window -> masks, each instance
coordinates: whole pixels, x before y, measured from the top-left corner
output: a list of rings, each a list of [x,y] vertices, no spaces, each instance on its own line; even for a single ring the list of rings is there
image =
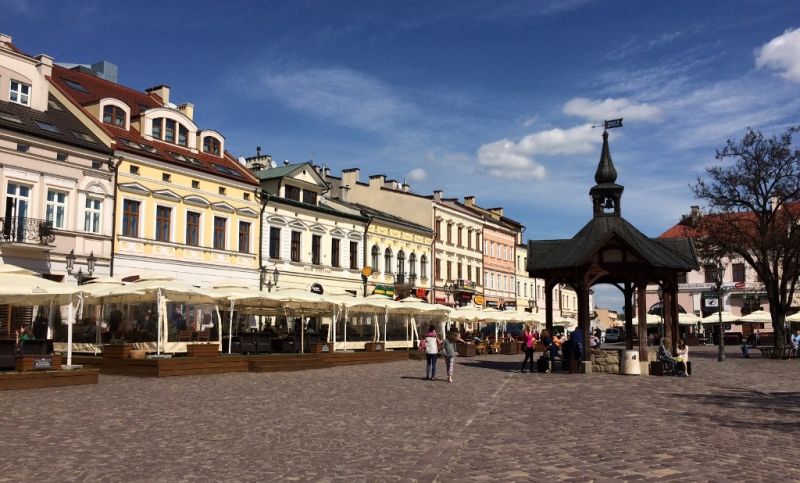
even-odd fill
[[[468,264],[467,267],[467,280],[470,281],[472,280],[472,269],[471,265]]]
[[[373,245],[372,249],[371,250],[371,263],[372,263],[371,267],[375,272],[379,272],[379,259],[380,251],[377,245]]]
[[[226,231],[227,219],[222,217],[218,217],[214,216],[214,227],[213,248],[223,250],[226,248]]]
[[[340,244],[341,240],[336,238],[332,238],[331,243],[331,267],[340,267]]]
[[[489,247],[489,243],[490,242],[486,241],[484,243],[484,255],[486,255],[488,256],[490,252]]]
[[[291,236],[291,262],[300,262],[300,247],[301,233],[296,231],[292,231]]]
[[[457,265],[457,279],[461,280],[462,278],[463,280],[462,263],[463,262],[458,262]]]
[[[219,187],[218,189],[218,193],[221,195],[226,195],[226,188],[224,187]]]
[[[130,174],[137,175],[139,175],[140,172],[140,168],[138,167],[139,166],[131,165],[129,169]]]
[[[245,192],[244,194],[243,192],[243,199],[247,201],[251,200],[250,199],[250,193]]]
[[[288,185],[285,188],[285,198],[296,201],[300,201],[301,189],[297,187]]]
[[[57,162],[58,161],[65,161],[68,159],[68,155],[67,153],[59,152],[56,155]]]
[[[457,242],[459,247],[461,247],[463,246],[463,242],[462,237],[463,229],[462,227],[458,227],[457,232]]]
[[[65,228],[65,218],[66,212],[67,194],[63,192],[51,190],[48,190],[47,196],[46,219],[47,221],[52,222],[54,228]]]
[[[467,234],[467,248],[470,249],[472,248],[472,230],[470,229],[468,229]]]
[[[305,190],[303,190],[303,202],[307,204],[317,205],[317,193],[313,191]]]
[[[441,220],[437,220],[435,226],[435,236],[438,241],[442,241],[442,234],[441,227],[442,229],[442,224]]]
[[[23,105],[29,105],[30,86],[15,80],[11,80],[10,85],[10,93],[9,98],[10,102],[12,102]]]
[[[683,284],[687,283],[687,273],[685,272],[681,272],[683,273],[678,273],[677,277],[677,281],[679,284]]]
[[[42,129],[52,133],[60,133],[60,131],[57,126],[53,124],[45,122],[39,121],[35,121],[38,126]]]
[[[420,258],[420,269],[421,277],[424,279],[428,278],[427,277],[427,259],[426,255],[423,254]]]
[[[94,160],[90,163],[92,163],[92,169],[101,169],[102,165],[102,164],[100,161]]]
[[[124,200],[123,205],[123,222],[122,220],[123,228],[123,236],[138,237],[139,230],[138,226],[139,222],[140,202],[132,200]]]
[[[718,268],[714,265],[704,265],[704,271],[705,283],[715,283],[715,276]]]
[[[170,241],[170,233],[171,215],[172,209],[169,207],[161,206],[157,206],[156,211],[156,226],[155,239],[158,241]]]
[[[476,249],[481,246],[481,234],[477,232],[476,233]]]
[[[392,260],[393,256],[392,251],[389,247],[385,249],[384,258],[385,258],[384,263],[384,271],[388,274],[393,273],[392,270]]]
[[[171,182],[171,175],[167,173],[162,173],[162,181],[167,182]]]
[[[448,223],[447,226],[447,243],[451,244],[452,242],[452,223]]]
[[[733,282],[745,282],[745,267],[744,263],[733,263],[732,266],[732,270]]]
[[[403,250],[398,251],[397,260],[397,272],[399,276],[400,277],[404,277],[405,273],[405,255]]]
[[[446,272],[447,276],[447,280],[452,280],[452,263],[451,261],[447,261],[446,263],[446,267],[447,271]]]
[[[274,259],[280,259],[280,249],[281,233],[281,229],[276,227],[270,227],[269,258]]]
[[[160,139],[162,138],[162,132],[163,118],[157,118],[152,120],[152,125],[151,134],[153,138]]]
[[[164,140],[167,142],[174,143],[175,141],[176,124],[177,124],[175,120],[169,119],[165,119],[164,128]]]
[[[350,241],[350,269],[354,270],[358,269],[358,242],[354,241]]]
[[[102,200],[94,198],[87,197],[85,202],[84,231],[94,233],[99,233],[100,231],[101,214]]]
[[[416,255],[412,252],[409,257],[409,272],[411,277],[416,277],[417,273],[416,272]]]
[[[312,264],[317,265],[321,264],[321,235],[312,235]]]
[[[106,105],[103,110],[103,123],[109,124],[124,128],[126,124],[126,114],[124,110],[119,107],[111,105]]]
[[[192,246],[199,246],[200,218],[200,213],[188,211],[186,215],[186,235],[185,244]]]
[[[250,253],[250,228],[251,226],[249,222],[239,221],[239,238],[238,251],[241,253]]]
[[[191,187],[195,189],[199,189],[200,185],[199,181],[195,180],[192,180],[191,183]]]
[[[434,266],[435,272],[435,279],[441,279],[441,260],[437,259],[436,261],[435,259],[435,268]]]
[[[476,281],[480,281],[481,279],[481,274],[480,269],[481,268],[477,267],[475,269],[475,279]]]
[[[30,146],[26,144],[18,143],[16,147],[16,151],[18,152],[25,153],[29,152]]]
[[[188,145],[188,129],[182,125],[178,124],[178,144],[185,147]]]
[[[216,155],[220,155],[221,147],[220,141],[210,136],[203,137],[203,152],[204,152]]]

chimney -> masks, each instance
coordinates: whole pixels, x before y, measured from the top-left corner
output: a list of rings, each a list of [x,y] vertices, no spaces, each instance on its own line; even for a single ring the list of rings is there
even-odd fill
[[[490,208],[488,211],[493,214],[499,216],[497,217],[501,217],[504,215],[504,211],[502,207],[497,207],[499,208]]]
[[[384,187],[393,190],[397,191],[399,187],[399,183],[395,180],[387,180],[384,185]]]
[[[406,193],[410,193],[411,191],[411,187],[409,184],[405,183],[402,186],[402,191]]]
[[[369,184],[370,188],[374,189],[378,189],[384,186],[385,184],[385,175],[373,175],[369,177]]]
[[[347,202],[348,200],[348,193],[350,189],[349,185],[342,185],[340,188],[339,197],[342,201]]]
[[[170,87],[166,85],[162,84],[145,90],[148,94],[155,95],[161,98],[164,105],[169,104],[170,92]]]
[[[0,33],[0,47],[6,47],[7,44],[11,44],[12,42],[12,38],[11,36],[6,34]]]
[[[182,104],[178,105],[177,109],[189,118],[193,120],[193,112],[194,108],[193,104],[187,102]]]
[[[435,201],[441,201],[443,197],[443,191],[441,190],[437,190],[433,191],[433,196]]]
[[[356,168],[353,168],[342,170],[341,175],[341,184],[344,185],[353,186],[357,184],[359,180],[360,169]]]
[[[464,205],[470,207],[475,206],[476,197],[474,195],[464,196]]]
[[[255,172],[262,171],[260,170],[268,169],[272,167],[272,159],[270,155],[266,154],[262,155],[260,145],[256,149],[256,155],[254,156],[245,158],[249,169]]]
[[[44,76],[51,76],[52,74],[53,58],[48,56],[44,54],[40,54],[34,58],[39,62],[36,67],[39,73]]]

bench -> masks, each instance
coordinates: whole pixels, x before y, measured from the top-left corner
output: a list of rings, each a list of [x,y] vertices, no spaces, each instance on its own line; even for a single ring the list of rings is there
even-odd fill
[[[649,364],[649,369],[650,375],[655,376],[674,375],[672,372],[670,363],[664,361],[660,361],[651,361]],[[690,375],[692,374],[691,361],[687,361],[685,362],[687,374]]]
[[[780,349],[777,349],[772,346],[757,346],[756,348],[760,350],[763,358],[768,359],[784,359],[795,358],[800,357],[800,355],[798,355],[798,351],[789,346],[784,347]]]

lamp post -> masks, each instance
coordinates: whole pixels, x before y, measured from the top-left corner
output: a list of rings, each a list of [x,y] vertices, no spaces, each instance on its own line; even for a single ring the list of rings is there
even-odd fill
[[[538,309],[536,300],[533,298],[529,298],[528,301],[528,306],[531,310],[531,312],[532,314],[535,308],[537,313],[538,313]]]
[[[259,268],[260,274],[260,281],[262,286],[266,286],[270,293],[272,288],[277,288],[279,276],[280,274],[277,268],[271,271],[265,266]]]
[[[78,285],[81,285],[87,281],[87,279],[91,277],[95,269],[96,259],[92,251],[87,258],[87,271],[88,275],[84,274],[81,267],[77,272],[73,274],[76,257],[73,249],[66,257],[66,266],[67,274],[76,278]]]
[[[724,344],[724,330],[722,317],[723,295],[722,288],[725,268],[720,260],[714,274],[718,300],[719,330],[718,361],[722,363],[725,359]]]
[[[449,303],[449,299],[452,294],[454,294],[454,290],[455,286],[452,281],[447,280],[443,287],[443,288],[446,295],[446,299]],[[454,305],[458,305],[455,302],[455,298],[454,301]]]

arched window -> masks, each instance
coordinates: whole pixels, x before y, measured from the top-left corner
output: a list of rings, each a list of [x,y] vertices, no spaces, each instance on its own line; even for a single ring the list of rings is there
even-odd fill
[[[373,245],[371,252],[371,267],[374,272],[380,272],[379,267],[379,259],[380,251],[377,245]]]
[[[409,257],[409,272],[411,277],[416,277],[416,255],[412,252]]]
[[[107,124],[111,124],[120,127],[124,128],[126,124],[126,112],[122,108],[112,105],[106,105],[103,109],[103,122]]]
[[[405,274],[405,255],[403,250],[398,251],[397,262],[397,272],[400,277],[403,277]]]
[[[216,155],[220,155],[220,142],[215,138],[211,136],[207,136],[203,138],[203,152],[212,154]],[[373,267],[375,269],[377,268]]]
[[[392,251],[390,248],[386,248],[384,255],[385,273],[392,273]]]
[[[420,268],[421,276],[423,279],[427,279],[428,268],[427,265],[427,259],[426,255],[422,254],[420,258]]]

